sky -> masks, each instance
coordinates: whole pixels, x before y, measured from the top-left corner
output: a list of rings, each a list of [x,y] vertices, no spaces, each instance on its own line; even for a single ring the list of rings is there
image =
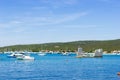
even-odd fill
[[[0,0],[0,47],[5,46],[21,44],[37,44],[55,42],[67,42],[71,41],[88,40],[105,40],[120,39],[120,0]]]

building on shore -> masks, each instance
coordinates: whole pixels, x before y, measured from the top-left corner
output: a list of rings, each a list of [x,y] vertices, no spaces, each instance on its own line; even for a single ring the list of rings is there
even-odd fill
[[[101,49],[97,49],[93,52],[95,53],[85,53],[82,49],[81,47],[78,48],[77,57],[76,55],[77,58],[88,57],[102,57],[103,53],[103,50]]]

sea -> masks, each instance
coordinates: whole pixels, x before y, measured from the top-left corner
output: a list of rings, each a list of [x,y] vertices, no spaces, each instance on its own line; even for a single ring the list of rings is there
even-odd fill
[[[118,72],[120,72],[120,55],[103,55],[103,57],[101,58],[76,58],[76,56],[75,54],[69,55],[53,54],[48,54],[44,56],[41,56],[37,54],[31,54],[31,56],[35,57],[35,60],[18,60],[15,58],[8,58],[7,55],[9,54],[0,54],[0,80],[120,80],[120,76],[117,75]]]

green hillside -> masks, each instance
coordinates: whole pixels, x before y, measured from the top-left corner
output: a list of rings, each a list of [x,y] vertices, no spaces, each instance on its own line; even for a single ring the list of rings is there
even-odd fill
[[[25,50],[30,51],[34,51],[47,50],[58,51],[56,50],[63,51],[73,51],[77,50],[77,49],[79,46],[83,48],[84,51],[91,52],[95,50],[96,49],[101,48],[105,51],[109,51],[108,52],[115,50],[120,50],[120,39],[116,39],[118,40],[111,40],[97,41],[91,40],[93,41],[75,41],[71,42],[59,43],[52,43],[38,44],[21,45],[17,45],[2,47],[1,46],[0,51],[17,51],[15,50],[20,51],[20,50],[24,51]]]

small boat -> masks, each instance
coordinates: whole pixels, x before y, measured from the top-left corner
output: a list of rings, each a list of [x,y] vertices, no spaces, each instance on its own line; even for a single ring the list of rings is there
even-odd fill
[[[20,53],[15,57],[19,60],[34,60],[34,57],[32,57],[28,54],[30,53]]]
[[[11,58],[15,58],[19,56],[24,55],[22,54],[17,52],[13,52],[13,53],[7,56],[7,57]]]
[[[45,52],[39,52],[38,55],[43,56],[47,55],[46,54]]]
[[[47,55],[45,53],[41,53],[37,55],[43,56]]]
[[[16,58],[15,53],[13,53],[11,54],[6,56],[10,58],[15,58],[15,56]]]
[[[63,52],[62,55],[68,56],[70,54],[67,52]]]
[[[27,55],[23,55],[16,58],[19,60],[34,60],[34,57],[32,57]]]

